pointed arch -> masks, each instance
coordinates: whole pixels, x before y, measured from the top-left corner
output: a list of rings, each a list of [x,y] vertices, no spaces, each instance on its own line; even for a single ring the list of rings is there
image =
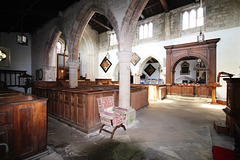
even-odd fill
[[[127,10],[123,19],[119,37],[120,38],[118,42],[119,42],[119,46],[118,46],[120,51],[130,51],[132,47],[132,44],[136,27],[138,20],[143,10],[148,2],[148,0],[132,0],[132,1]]]
[[[95,57],[99,55],[96,55],[96,53],[95,49],[93,45],[94,44],[93,40],[89,34],[87,29],[86,29],[83,34],[82,39],[83,40],[85,41],[86,46],[87,50],[86,53],[87,57],[85,58],[87,58],[86,62],[82,62],[82,64],[84,63],[86,64],[87,62],[87,70],[88,76],[87,74],[88,79],[91,79],[89,80],[94,81],[96,77],[94,77],[94,76],[96,72],[95,66],[94,66],[96,61]],[[80,53],[80,57],[81,55],[83,53]],[[82,59],[81,57],[80,60]]]
[[[44,61],[46,62],[45,66],[46,64],[47,69],[51,66],[52,66],[53,57],[54,49],[60,36],[62,33],[55,25],[51,30],[49,34],[48,41],[47,39],[44,55],[45,53],[44,57]]]
[[[69,50],[70,60],[73,61],[77,59],[77,57],[79,49],[80,42],[83,35],[84,30],[86,27],[91,18],[95,12],[99,13],[103,15],[109,20],[115,31],[118,39],[119,28],[115,17],[111,11],[108,4],[107,3],[101,2],[102,3],[94,2],[86,2],[86,4],[84,4],[77,17],[73,26],[70,36],[69,46]]]
[[[112,76],[114,81],[117,81],[115,80],[119,81],[119,64],[118,62],[114,68],[114,71]]]
[[[149,60],[153,58],[157,60],[161,67],[163,68],[163,64],[161,62],[157,57],[153,56],[150,56],[148,57],[143,61],[139,67],[138,72],[139,75],[141,75],[144,67]]]

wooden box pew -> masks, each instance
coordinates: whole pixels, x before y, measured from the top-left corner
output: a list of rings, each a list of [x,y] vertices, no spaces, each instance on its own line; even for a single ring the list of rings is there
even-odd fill
[[[15,96],[11,95],[13,96],[6,96],[0,97],[0,104],[5,103],[19,102],[24,101],[33,100],[37,98],[35,98],[30,95],[13,95]]]
[[[148,90],[146,89],[144,90],[139,90],[131,91],[131,106],[136,110],[140,109],[148,105],[149,104],[148,101]]]
[[[96,98],[103,96],[114,96],[115,105],[118,106],[119,102],[119,86],[111,85],[96,85],[84,86],[84,85],[77,88],[56,87],[46,88],[39,87],[35,87],[35,93],[40,95],[38,96],[48,96],[49,101],[48,102],[48,111],[49,115],[80,130],[86,133],[90,133],[100,128],[100,123]],[[137,110],[148,105],[148,101],[147,90],[145,87],[141,87],[133,86],[131,89],[131,106]],[[141,101],[138,100],[141,99]]]
[[[57,107],[58,112],[55,113],[57,114],[49,114],[52,116],[57,119],[86,133],[90,133],[95,131],[100,128],[100,123],[98,110],[97,99],[98,97],[109,96],[114,96],[114,92],[112,91],[103,91],[85,90],[80,90],[72,89],[74,90],[68,89],[59,92],[59,101]]]
[[[14,92],[14,90],[11,94],[8,90],[8,92],[1,92],[0,97],[0,143],[6,143],[9,148],[9,154],[8,152],[9,159],[22,159],[31,156],[40,152],[46,151],[47,143],[47,122],[46,101],[47,99],[34,96],[26,94]],[[5,148],[1,147],[0,150],[0,159],[5,159]]]

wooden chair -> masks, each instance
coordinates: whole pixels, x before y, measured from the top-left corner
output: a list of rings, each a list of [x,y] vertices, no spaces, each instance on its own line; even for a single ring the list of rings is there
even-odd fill
[[[103,97],[97,98],[99,112],[100,118],[100,122],[103,124],[99,132],[100,134],[103,130],[104,131],[111,134],[111,137],[112,139],[115,132],[119,127],[123,127],[124,130],[126,130],[125,126],[123,124],[125,120],[126,116],[124,113],[128,110],[127,109],[119,107],[114,106],[114,97],[112,96],[106,96],[108,97]],[[108,130],[103,128],[105,125],[110,127],[114,127],[115,128],[111,131]]]

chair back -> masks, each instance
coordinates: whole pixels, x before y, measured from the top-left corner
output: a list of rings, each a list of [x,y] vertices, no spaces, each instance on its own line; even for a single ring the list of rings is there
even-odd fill
[[[114,97],[112,96],[108,96],[106,97],[101,97],[97,98],[99,112],[101,112],[111,107],[114,107]]]

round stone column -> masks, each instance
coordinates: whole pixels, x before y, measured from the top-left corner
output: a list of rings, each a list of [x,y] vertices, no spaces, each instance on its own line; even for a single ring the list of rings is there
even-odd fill
[[[116,53],[119,59],[119,75],[120,73],[119,80],[119,107],[125,108],[129,110],[127,111],[126,115],[126,119],[125,123],[127,126],[131,124],[135,121],[136,117],[136,111],[130,105],[130,61],[132,57],[132,52],[125,52],[121,51]]]
[[[117,55],[119,59],[119,107],[125,108],[129,108],[130,106],[130,61],[132,57],[132,52],[124,52],[120,51],[122,52],[117,52]]]
[[[79,62],[73,61],[68,61],[69,67],[69,86],[70,88],[74,88],[78,87],[78,74]]]

